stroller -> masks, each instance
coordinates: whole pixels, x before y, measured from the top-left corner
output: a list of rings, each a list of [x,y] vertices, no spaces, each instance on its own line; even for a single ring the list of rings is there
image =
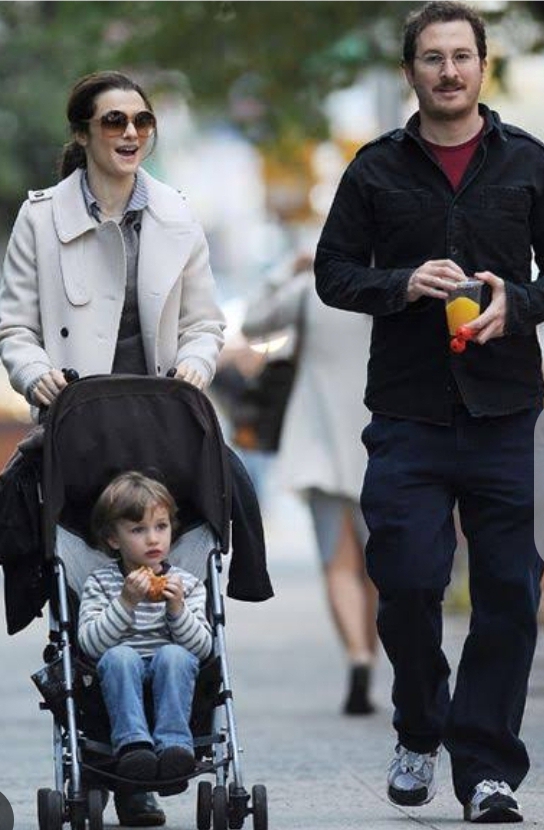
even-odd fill
[[[243,782],[225,639],[225,614],[220,582],[224,555],[230,552],[233,482],[233,454],[224,443],[215,413],[207,397],[186,383],[171,379],[128,376],[99,376],[70,382],[50,410],[44,428],[41,478],[44,579],[48,581],[50,640],[44,651],[45,666],[31,677],[45,699],[39,705],[53,713],[55,789],[39,789],[37,798],[39,830],[61,830],[65,821],[75,830],[102,830],[104,809],[108,793],[122,786],[167,795],[184,791],[190,778],[206,776],[197,786],[196,823],[198,830],[241,828],[250,814],[255,830],[268,830],[266,786],[256,783],[248,793]],[[109,739],[109,725],[94,666],[78,651],[76,631],[79,599],[87,574],[107,561],[90,543],[89,515],[100,490],[117,474],[130,468],[162,480],[176,499],[183,533],[173,546],[168,560],[205,580],[213,642],[212,656],[202,665],[196,686],[191,721],[197,766],[187,778],[165,782],[130,782],[117,777]],[[255,596],[238,596],[244,599],[260,600],[272,595],[264,561],[260,569],[265,581]],[[232,582],[233,568],[243,570],[233,551],[229,573]]]

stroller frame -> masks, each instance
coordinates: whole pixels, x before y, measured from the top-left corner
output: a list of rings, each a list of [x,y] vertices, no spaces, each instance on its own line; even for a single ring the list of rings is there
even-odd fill
[[[109,747],[84,738],[79,729],[74,678],[77,672],[71,635],[72,626],[66,565],[54,552],[50,558],[53,585],[58,607],[49,604],[50,642],[43,651],[46,664],[60,661],[65,724],[58,718],[47,700],[40,703],[40,708],[52,710],[55,790],[45,788],[38,791],[38,816],[40,830],[61,830],[64,822],[70,822],[72,830],[92,830],[103,830],[102,814],[106,801],[104,788],[112,789],[125,781],[112,773],[86,763],[82,757],[85,749],[112,751]],[[223,568],[224,539],[214,533],[216,542],[207,556],[208,611],[213,637],[213,657],[220,667],[220,687],[214,702],[211,724],[211,734],[195,737],[195,748],[208,747],[212,750],[210,759],[197,764],[195,771],[188,776],[159,789],[160,794],[168,795],[183,791],[190,779],[205,775],[215,775],[215,786],[208,780],[198,782],[196,821],[198,830],[224,830],[242,827],[247,816],[252,815],[254,830],[268,830],[267,793],[263,784],[254,785],[250,793],[245,789],[240,759],[241,750],[239,743],[226,646],[224,600],[221,591],[221,575]],[[84,779],[88,771],[99,783],[90,789]],[[157,781],[153,786],[133,782],[134,789],[157,790]],[[205,398],[191,386],[186,392],[190,397]],[[107,380],[96,378],[77,383],[84,383]],[[205,399],[205,404],[216,417],[209,401]],[[70,386],[62,395],[67,396],[72,390]],[[180,381],[164,381],[171,384]]]

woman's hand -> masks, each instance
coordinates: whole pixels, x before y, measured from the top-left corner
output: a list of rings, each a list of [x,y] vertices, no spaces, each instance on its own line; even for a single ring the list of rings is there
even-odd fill
[[[32,391],[32,395],[35,405],[49,407],[67,384],[67,382],[62,372],[57,369],[52,369],[51,371],[41,376],[38,382]]]
[[[126,576],[120,598],[123,603],[129,610],[133,610],[142,600],[146,599],[150,586],[150,576],[147,568],[140,568],[132,571]]]
[[[168,575],[168,580],[163,592],[163,595],[166,600],[167,613],[168,613],[172,616],[178,616],[180,615],[184,605],[184,587],[182,579],[179,574]]]
[[[181,361],[176,370],[175,378],[183,380],[191,384],[200,390],[203,390],[206,385],[206,380],[201,376],[199,372],[188,364]]]

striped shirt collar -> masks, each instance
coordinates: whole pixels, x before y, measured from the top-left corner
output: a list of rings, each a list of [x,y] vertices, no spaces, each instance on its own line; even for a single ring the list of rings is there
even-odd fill
[[[134,187],[124,211],[124,217],[129,213],[143,210],[148,204],[149,200],[147,188],[143,178],[136,173]],[[99,210],[100,206],[89,186],[86,170],[82,168],[81,177],[81,186],[86,207],[89,214],[98,221],[100,222]]]
[[[123,577],[126,577],[129,571],[125,567],[122,559],[120,557],[115,560],[116,564]],[[166,575],[171,567],[170,563],[166,560],[164,560],[160,563],[161,567],[158,575]]]

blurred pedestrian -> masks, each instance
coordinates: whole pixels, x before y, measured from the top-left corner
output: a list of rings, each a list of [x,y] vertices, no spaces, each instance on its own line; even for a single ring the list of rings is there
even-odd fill
[[[262,510],[266,513],[269,489],[268,484],[270,469],[275,459],[276,451],[268,446],[262,446],[258,426],[261,407],[255,399],[254,391],[256,386],[261,390],[260,375],[266,363],[266,358],[251,347],[245,337],[239,332],[229,338],[227,330],[227,337],[217,365],[217,371],[209,393],[220,419],[225,437],[237,453],[251,479]]]
[[[377,643],[376,621],[376,592],[366,573],[364,552],[368,531],[359,508],[358,500],[366,457],[359,442],[361,423],[370,418],[363,404],[359,381],[366,375],[371,319],[363,315],[347,315],[324,306],[315,293],[311,258],[302,255],[287,267],[282,280],[268,281],[249,303],[242,329],[247,338],[260,337],[295,325],[300,339],[296,374],[281,433],[277,471],[279,480],[302,497],[309,507],[324,575],[329,608],[349,662],[348,692],[342,710],[349,715],[367,715],[375,710],[369,694]]]
[[[8,244],[0,290],[0,356],[7,369],[12,386],[32,404],[48,408],[66,384],[63,368],[75,369],[81,376],[115,373],[164,376],[173,367],[178,377],[202,389],[211,382],[223,337],[223,316],[215,301],[215,286],[209,264],[207,242],[181,194],[149,175],[141,165],[154,146],[157,135],[156,118],[149,98],[138,84],[119,72],[98,72],[79,79],[68,96],[67,119],[72,138],[62,153],[59,184],[49,188],[30,192],[19,213]],[[151,793],[117,793],[114,801],[122,824],[148,826],[165,824],[165,815]]]
[[[403,67],[406,78],[418,98],[419,110],[405,125],[372,141],[361,150],[342,178],[319,242],[316,259],[317,292],[328,305],[374,316],[366,401],[374,416],[362,435],[370,456],[361,501],[371,534],[366,554],[370,574],[380,593],[378,624],[380,636],[394,668],[394,724],[399,739],[388,773],[388,797],[397,804],[416,806],[430,802],[436,791],[436,769],[442,742],[450,752],[455,792],[468,822],[520,822],[523,814],[514,794],[530,767],[527,751],[519,735],[537,632],[536,618],[542,565],[535,546],[533,527],[533,433],[543,400],[541,358],[534,327],[544,319],[544,147],[536,138],[503,122],[478,100],[486,67],[486,35],[483,20],[469,7],[457,2],[429,2],[410,15],[404,31]],[[472,609],[471,622],[450,701],[448,661],[442,650],[442,600],[450,575],[456,542],[452,513],[456,498],[468,543]],[[460,354],[450,352],[444,300],[466,277],[476,277],[484,287],[483,312],[467,326],[473,339]],[[532,252],[542,273],[531,283]]]

